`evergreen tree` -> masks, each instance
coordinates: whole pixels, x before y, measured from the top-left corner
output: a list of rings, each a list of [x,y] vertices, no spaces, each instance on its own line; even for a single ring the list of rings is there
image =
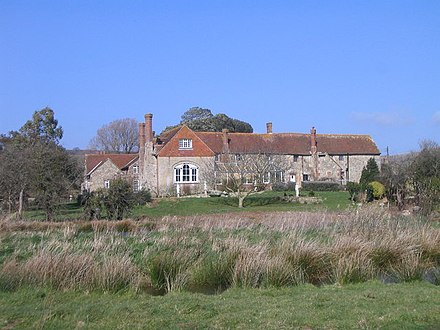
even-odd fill
[[[370,182],[377,181],[379,177],[380,173],[379,168],[374,158],[370,158],[365,166],[362,171],[360,180],[360,184],[366,187]]]

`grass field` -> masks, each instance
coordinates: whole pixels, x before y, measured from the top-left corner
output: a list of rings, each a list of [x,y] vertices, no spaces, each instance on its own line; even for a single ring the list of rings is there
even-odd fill
[[[97,328],[102,329],[162,328],[183,329],[215,328],[268,329],[369,329],[374,328],[397,329],[436,329],[440,327],[440,228],[424,218],[391,216],[383,210],[371,207],[352,210],[346,193],[322,193],[323,203],[319,205],[302,205],[279,202],[276,192],[250,198],[245,210],[238,209],[230,198],[189,198],[160,200],[147,207],[137,208],[133,220],[107,221],[0,221],[0,327],[6,329],[26,329],[30,328],[63,329]],[[72,217],[77,212],[73,206],[65,211]]]
[[[386,285],[375,281],[353,285],[316,287],[309,285],[277,289],[231,289],[219,295],[207,295],[184,292],[169,294],[165,296],[155,296],[125,292],[116,293],[59,291],[53,291],[45,289],[23,289],[13,292],[0,292],[0,326],[4,329],[295,329],[438,329],[440,325],[440,287],[421,282]]]
[[[139,206],[135,207],[130,217],[134,218],[147,217],[158,218],[169,215],[174,216],[185,216],[201,214],[209,214],[235,212],[264,212],[287,211],[338,210],[345,210],[352,206],[348,192],[318,192],[314,194],[321,198],[323,202],[315,205],[284,202],[279,200],[285,193],[268,191],[261,194],[249,196],[245,201],[243,210],[237,207],[238,203],[237,198],[226,198],[222,197],[214,198],[170,198],[156,199],[147,206]],[[75,203],[68,203],[60,207],[57,212],[57,220],[61,221],[66,220],[77,220],[83,218],[83,209]],[[45,220],[45,215],[42,210],[25,211],[25,218],[31,220]]]

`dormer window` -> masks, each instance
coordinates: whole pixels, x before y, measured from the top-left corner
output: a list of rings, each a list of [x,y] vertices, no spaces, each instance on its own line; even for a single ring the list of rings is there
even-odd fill
[[[180,139],[179,142],[179,149],[192,149],[192,139]]]

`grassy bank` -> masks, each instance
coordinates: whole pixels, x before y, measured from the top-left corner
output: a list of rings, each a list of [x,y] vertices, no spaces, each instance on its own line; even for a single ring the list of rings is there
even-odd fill
[[[374,329],[378,328],[391,329],[437,329],[440,325],[440,288],[427,283],[419,282],[399,284],[383,284],[374,282],[353,285],[316,287],[308,285],[279,289],[232,289],[215,296],[182,292],[159,296],[129,293],[71,292],[53,291],[45,289],[23,289],[13,292],[0,292],[0,325],[5,329],[158,329],[221,329],[229,328],[252,329]]]

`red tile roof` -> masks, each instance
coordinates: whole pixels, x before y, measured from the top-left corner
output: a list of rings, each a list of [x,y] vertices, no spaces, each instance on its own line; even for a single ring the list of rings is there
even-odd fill
[[[106,161],[109,160],[111,161],[121,170],[128,166],[133,162],[139,158],[138,154],[86,154],[85,156],[86,168],[87,175],[88,174]]]
[[[277,133],[267,134],[245,133],[228,133],[229,149],[231,153],[261,153],[288,154],[309,155],[311,151],[311,138],[309,134],[293,133]],[[367,135],[339,135],[317,134],[317,151],[330,154],[375,155],[379,155],[380,152],[371,137]],[[222,149],[223,145],[221,132],[194,132],[216,153],[222,153]]]

